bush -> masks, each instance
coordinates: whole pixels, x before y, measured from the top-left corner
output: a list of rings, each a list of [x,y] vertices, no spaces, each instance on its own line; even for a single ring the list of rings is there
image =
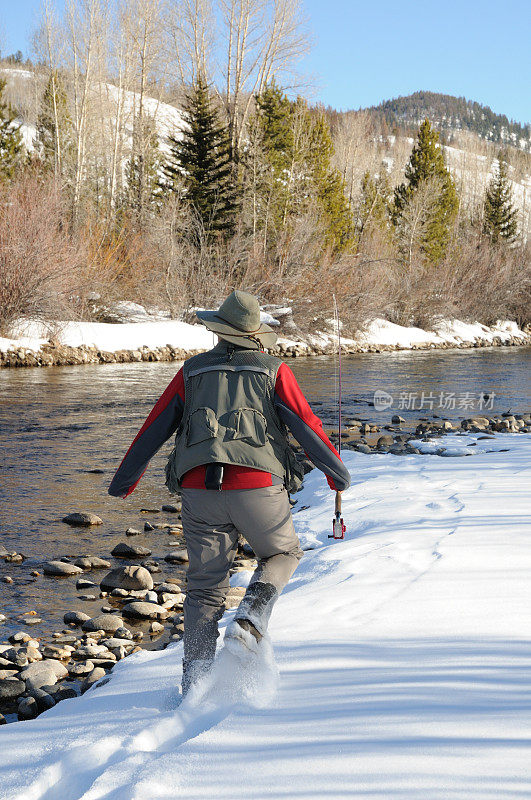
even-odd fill
[[[82,279],[82,268],[85,261],[82,247],[72,241],[68,233],[68,219],[60,193],[52,180],[40,180],[32,175],[25,175],[14,184],[0,187],[0,334],[8,334],[15,320],[22,317],[28,318],[65,319],[71,316],[80,301],[79,290]]]

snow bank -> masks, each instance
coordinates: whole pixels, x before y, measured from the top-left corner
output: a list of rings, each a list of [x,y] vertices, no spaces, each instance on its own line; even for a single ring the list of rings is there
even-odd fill
[[[531,654],[531,547],[528,492],[531,481],[531,436],[502,434],[487,443],[469,434],[444,437],[448,447],[476,449],[472,457],[447,459],[435,456],[344,453],[355,483],[342,500],[347,529],[346,541],[329,542],[334,497],[317,471],[311,473],[297,499],[294,520],[305,549],[311,546],[272,614],[271,629],[281,686],[273,702],[263,660],[249,676],[224,670],[222,661],[213,683],[179,708],[171,710],[180,678],[181,644],[158,652],[140,652],[116,665],[109,682],[90,691],[80,699],[64,701],[36,720],[8,725],[0,730],[1,800],[198,800],[202,798],[358,798],[362,800],[496,800],[530,796],[529,755]]]

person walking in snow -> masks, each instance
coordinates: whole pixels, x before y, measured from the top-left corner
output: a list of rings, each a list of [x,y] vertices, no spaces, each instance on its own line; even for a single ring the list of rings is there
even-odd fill
[[[166,468],[166,484],[171,492],[182,493],[182,522],[189,560],[184,616],[184,652],[182,685],[183,695],[211,666],[215,656],[218,627],[229,585],[229,572],[237,549],[239,533],[247,540],[258,560],[256,571],[225,635],[225,645],[238,654],[256,650],[266,632],[273,605],[294,572],[303,553],[293,525],[288,493],[299,489],[304,474],[287,440],[288,429],[315,465],[326,474],[330,489],[341,492],[350,485],[350,475],[322,428],[322,423],[312,412],[288,365],[263,351],[275,345],[277,337],[272,328],[261,322],[258,299],[237,289],[216,310],[195,312],[200,321],[218,336],[218,344],[209,351],[188,359],[159,399],[134,440],[112,480],[108,494],[125,498],[134,490],[152,457],[172,434],[176,433],[175,445]]]

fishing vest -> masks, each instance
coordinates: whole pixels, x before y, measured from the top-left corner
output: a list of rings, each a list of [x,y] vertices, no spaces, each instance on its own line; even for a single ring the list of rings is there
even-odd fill
[[[166,469],[166,484],[171,492],[178,492],[183,475],[197,466],[212,463],[230,464],[257,469],[280,477],[289,491],[296,491],[302,483],[303,472],[288,442],[286,428],[278,416],[274,403],[275,382],[281,360],[257,350],[234,349],[221,342],[213,350],[190,358],[184,365],[185,400],[182,419],[176,435],[174,448],[170,455]]]

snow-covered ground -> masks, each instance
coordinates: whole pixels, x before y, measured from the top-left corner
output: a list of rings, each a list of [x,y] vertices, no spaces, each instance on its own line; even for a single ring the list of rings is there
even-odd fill
[[[118,304],[125,317],[134,320],[120,324],[69,321],[56,324],[53,339],[58,343],[75,347],[82,345],[93,346],[108,352],[126,349],[131,350],[145,346],[153,348],[169,344],[184,350],[207,349],[213,345],[213,335],[200,324],[196,325],[165,319],[164,312],[148,314],[143,307],[133,303]],[[440,321],[431,332],[414,327],[404,327],[377,317],[356,340],[344,338],[344,345],[370,346],[389,345],[405,347],[468,343],[473,344],[477,338],[490,342],[496,337],[507,342],[513,336],[525,338],[524,334],[513,321],[503,320],[489,327],[480,323],[466,323],[456,319]],[[50,329],[44,323],[36,321],[20,322],[13,338],[0,338],[0,351],[21,348],[37,351],[50,339]],[[332,333],[322,333],[308,337],[311,345],[325,347],[336,342],[336,335]],[[261,312],[262,320],[271,325],[279,324],[271,313]],[[280,341],[286,345],[296,342],[281,337]]]
[[[529,758],[531,739],[531,543],[529,488],[531,484],[531,435],[499,434],[491,441],[469,434],[445,436],[444,445],[468,457],[367,455],[348,451],[344,456],[353,476],[353,486],[344,494],[343,507],[348,530],[346,541],[329,541],[334,498],[317,470],[311,473],[296,501],[294,520],[307,553],[276,607],[270,624],[280,685],[274,697],[275,672],[266,656],[244,673],[225,655],[219,660],[214,683],[173,710],[168,710],[180,679],[181,644],[159,652],[140,652],[117,665],[108,683],[92,689],[80,699],[64,701],[36,720],[8,725],[0,730],[0,799],[7,800],[144,800],[264,798],[359,798],[363,800],[513,800],[531,797]]]

